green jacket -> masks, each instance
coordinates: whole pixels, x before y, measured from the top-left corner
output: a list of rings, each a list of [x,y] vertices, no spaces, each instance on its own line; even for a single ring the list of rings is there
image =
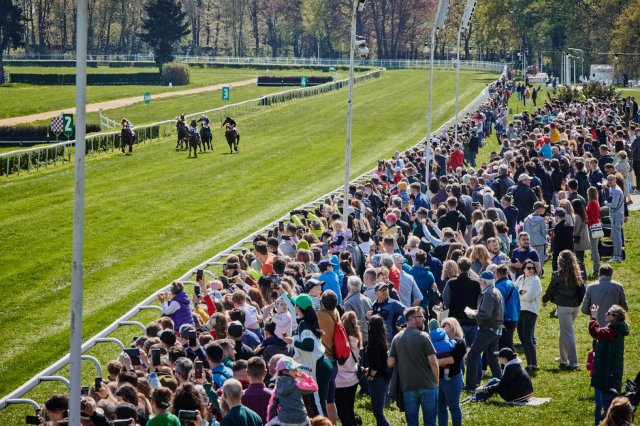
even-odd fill
[[[597,321],[591,320],[589,324],[589,331],[592,337],[597,340],[594,356],[593,367],[591,381],[591,386],[602,391],[609,391],[612,387],[619,392],[621,391],[624,361],[624,338],[628,335],[629,331],[627,324],[623,321],[616,321],[610,324],[606,327],[600,327]]]

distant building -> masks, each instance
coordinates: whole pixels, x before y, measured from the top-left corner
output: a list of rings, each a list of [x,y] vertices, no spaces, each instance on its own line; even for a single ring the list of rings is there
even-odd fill
[[[608,85],[615,83],[617,83],[617,76],[616,78],[613,65],[601,64],[592,64],[590,67],[590,75],[589,80],[607,84]]]

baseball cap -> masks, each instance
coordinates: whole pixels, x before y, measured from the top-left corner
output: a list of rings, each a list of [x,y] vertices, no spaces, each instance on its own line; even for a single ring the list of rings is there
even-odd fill
[[[292,299],[293,303],[297,306],[303,311],[307,309],[313,305],[313,302],[311,298],[308,294],[301,294],[296,297]]]
[[[518,182],[520,182],[524,180],[530,180],[531,178],[528,174],[524,173],[518,177]]]
[[[307,293],[314,287],[316,286],[320,286],[324,285],[325,281],[321,281],[314,278],[310,278],[312,279],[307,280],[304,285],[304,292]]]
[[[479,278],[481,279],[479,280],[489,281],[493,281],[495,278],[494,273],[491,271],[487,270],[483,272],[482,273]]]
[[[380,289],[386,288],[388,289],[391,285],[387,283],[377,283],[375,287],[375,291],[382,290]]]
[[[300,364],[290,357],[286,356],[282,356],[278,361],[276,365],[276,371],[278,372],[284,370],[297,370],[300,366]]]
[[[326,268],[329,266],[333,266],[333,264],[328,260],[322,260],[318,263],[318,267],[321,269]]]

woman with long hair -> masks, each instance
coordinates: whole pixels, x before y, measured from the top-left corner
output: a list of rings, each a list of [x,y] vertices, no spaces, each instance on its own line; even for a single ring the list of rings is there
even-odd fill
[[[460,396],[463,386],[463,360],[466,354],[466,345],[464,339],[463,331],[457,319],[450,317],[443,320],[441,325],[447,335],[451,341],[455,341],[456,345],[451,351],[450,357],[438,360],[440,372],[438,403],[438,424],[441,426],[448,424],[448,412],[450,412],[453,426],[462,426],[462,413],[460,407]]]
[[[558,201],[558,207],[562,208],[566,211],[566,215],[565,220],[567,224],[567,225],[576,227],[575,226],[575,220],[574,216],[575,212],[572,204],[570,200],[566,199],[565,199]]]
[[[619,396],[612,401],[608,411],[607,412],[605,417],[600,424],[600,426],[633,426],[634,410],[629,399],[623,396]]]
[[[442,272],[442,282],[446,284],[450,279],[456,278],[459,274],[459,270],[457,262],[452,260],[446,260],[443,265]]]
[[[578,261],[583,277],[587,277],[586,269],[584,263],[584,254],[586,250],[590,248],[590,244],[588,220],[585,207],[580,199],[575,199],[571,201],[574,212],[574,220],[575,222],[573,234],[574,242],[574,251]]]
[[[470,248],[471,252],[469,256],[472,262],[472,271],[479,275],[486,270],[491,263],[491,257],[489,252],[486,246],[481,244],[476,244]]]
[[[586,210],[587,218],[587,223],[590,230],[593,225],[600,223],[600,206],[598,196],[598,191],[596,187],[589,187],[587,191],[588,202]],[[593,266],[593,272],[590,278],[597,278],[600,266],[600,258],[598,248],[599,238],[594,238],[590,231],[590,241],[591,255]]]
[[[349,340],[351,354],[344,364],[338,366],[338,373],[335,381],[336,385],[336,398],[335,398],[338,415],[343,426],[356,426],[356,421],[354,409],[356,393],[359,381],[357,373],[359,360],[359,353],[362,346],[362,338],[358,319],[354,311],[350,311],[343,314],[341,318],[341,322]]]
[[[520,297],[521,309],[517,325],[517,329],[524,351],[528,364],[526,368],[528,372],[534,372],[538,370],[536,349],[535,342],[535,327],[537,319],[542,291],[540,280],[537,274],[535,265],[532,260],[528,259],[524,261],[522,268],[522,273],[515,282]]]
[[[369,368],[367,375],[369,382],[369,389],[371,400],[373,414],[376,420],[377,426],[390,426],[384,414],[385,399],[391,376],[390,372],[387,366],[388,348],[384,321],[380,315],[372,315],[369,320],[367,352],[367,357]]]
[[[556,360],[562,368],[575,369],[579,367],[574,328],[574,322],[579,313],[580,307],[585,291],[583,278],[579,268],[576,255],[569,250],[564,250],[558,256],[558,270],[553,272],[550,283],[542,299],[544,304],[550,301],[556,304],[560,330],[559,341],[559,356]]]
[[[320,414],[327,415],[326,399],[333,367],[332,362],[324,356],[325,349],[321,341],[323,332],[320,328],[311,297],[307,294],[301,294],[293,299],[298,320],[298,324],[293,337],[284,337],[286,342],[294,347],[294,358],[301,366],[302,370],[312,376],[318,384],[318,391],[304,396],[305,401],[308,408],[310,418]]]

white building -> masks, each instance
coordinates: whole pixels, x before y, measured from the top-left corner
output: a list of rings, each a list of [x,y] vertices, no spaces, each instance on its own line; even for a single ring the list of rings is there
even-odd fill
[[[590,73],[589,80],[595,81],[609,85],[617,82],[615,75],[614,68],[612,65],[602,64],[592,64],[590,67]]]

